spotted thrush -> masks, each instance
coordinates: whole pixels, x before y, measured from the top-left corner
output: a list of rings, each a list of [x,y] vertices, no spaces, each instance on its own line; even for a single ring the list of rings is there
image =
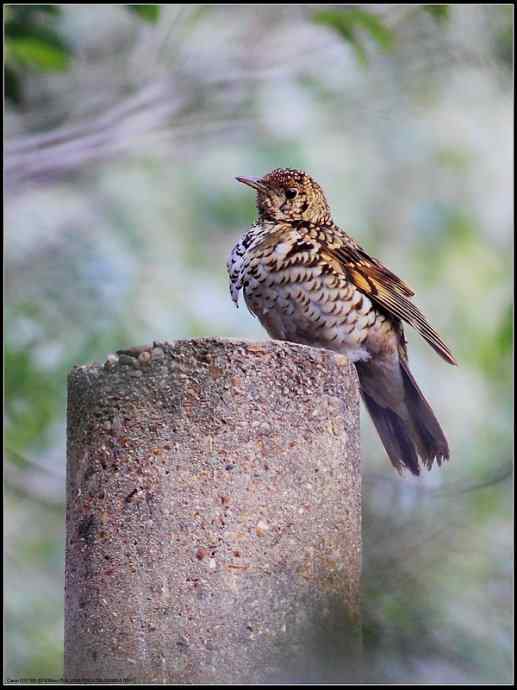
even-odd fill
[[[277,169],[261,178],[235,178],[257,191],[258,220],[233,248],[227,261],[232,299],[237,305],[241,288],[248,308],[258,319],[272,338],[326,349],[346,355],[355,365],[359,378],[361,394],[393,466],[400,472],[406,468],[416,475],[420,473],[420,462],[430,470],[435,460],[438,465],[449,458],[449,448],[444,433],[409,369],[403,322],[412,325],[444,360],[452,364],[457,364],[449,349],[410,299],[415,294],[407,285],[334,223],[328,203],[320,186],[305,172],[289,169]]]

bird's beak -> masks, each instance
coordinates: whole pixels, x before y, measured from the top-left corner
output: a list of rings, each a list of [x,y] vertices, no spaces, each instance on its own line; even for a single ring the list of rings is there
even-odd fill
[[[240,182],[249,186],[260,192],[267,192],[267,187],[261,180],[261,178],[255,177],[246,178],[244,177],[236,177],[235,179]]]

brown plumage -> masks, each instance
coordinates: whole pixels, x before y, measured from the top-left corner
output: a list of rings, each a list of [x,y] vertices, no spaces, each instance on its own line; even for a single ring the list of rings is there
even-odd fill
[[[237,305],[241,288],[248,307],[259,319],[271,337],[332,350],[347,355],[355,364],[359,377],[361,394],[392,463],[399,472],[406,467],[414,474],[419,474],[421,462],[428,468],[449,458],[448,444],[439,424],[409,370],[403,322],[412,325],[443,359],[452,364],[456,362],[448,347],[409,298],[414,294],[407,284],[371,256],[333,222],[328,204],[320,186],[305,172],[287,169],[278,169],[261,178],[236,178],[257,191],[258,220],[233,248],[228,260],[231,295]]]

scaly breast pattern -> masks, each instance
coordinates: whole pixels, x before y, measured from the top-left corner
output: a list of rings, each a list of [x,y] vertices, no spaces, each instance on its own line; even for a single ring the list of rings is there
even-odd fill
[[[345,273],[327,258],[322,243],[302,230],[289,226],[254,226],[233,249],[228,261],[232,297],[236,303],[242,288],[247,306],[259,319],[271,337],[325,348],[345,353],[353,360],[367,359],[369,355],[365,343],[373,325],[377,331],[384,319],[374,308],[369,298],[347,279]]]

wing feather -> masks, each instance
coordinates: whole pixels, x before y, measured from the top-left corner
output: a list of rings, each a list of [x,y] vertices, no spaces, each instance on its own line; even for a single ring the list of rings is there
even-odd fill
[[[414,295],[414,291],[403,281],[386,267],[378,260],[369,256],[357,243],[353,242],[349,245],[345,244],[334,251],[337,258],[341,259],[345,265],[352,262],[359,271],[362,269],[366,270],[371,277],[376,279],[380,282],[391,286],[398,291],[405,295],[410,297]]]
[[[417,307],[407,298],[415,295],[408,285],[373,257],[369,257],[367,253],[346,235],[346,240],[338,247],[332,247],[327,249],[332,256],[339,261],[350,280],[374,302],[392,316],[402,320],[414,327],[439,355],[449,363],[456,365],[456,360],[447,346],[438,334],[431,326]]]

